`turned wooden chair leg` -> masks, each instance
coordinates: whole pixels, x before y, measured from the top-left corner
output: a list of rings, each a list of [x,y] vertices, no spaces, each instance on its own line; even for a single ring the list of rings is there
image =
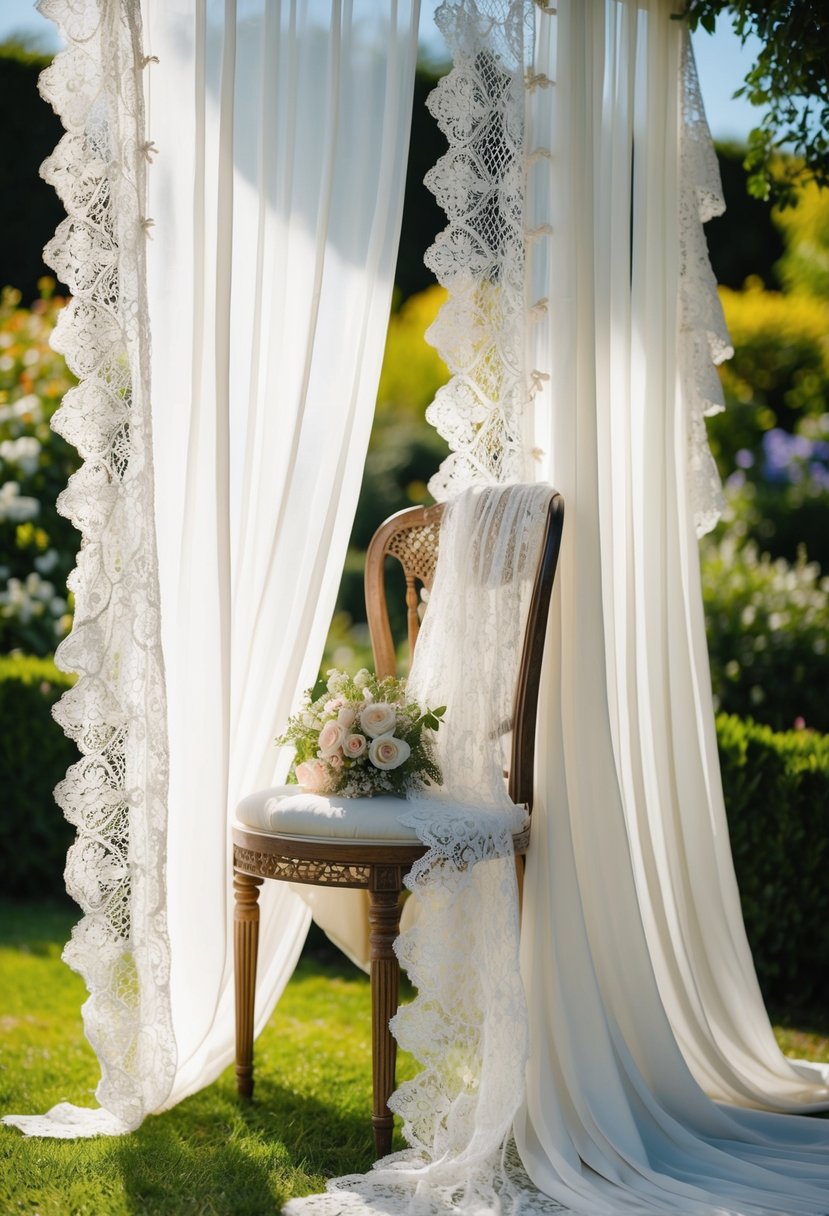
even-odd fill
[[[388,1100],[395,1088],[396,1042],[389,1028],[389,1021],[397,1010],[399,1002],[399,963],[393,949],[394,942],[399,933],[401,888],[399,882],[396,890],[369,890],[369,912],[370,976],[372,1003],[372,1055],[373,1089],[372,1121],[377,1157],[382,1157],[391,1151],[393,1116],[388,1107]]]
[[[264,879],[235,871],[233,881],[235,897],[234,914],[234,959],[237,1092],[241,1097],[251,1099],[253,1091],[253,1045],[254,1009],[259,927],[259,889]]]

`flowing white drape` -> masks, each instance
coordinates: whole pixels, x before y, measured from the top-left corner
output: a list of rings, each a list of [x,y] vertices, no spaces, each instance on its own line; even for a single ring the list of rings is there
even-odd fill
[[[169,889],[173,1013],[180,1067],[170,1102],[203,1084],[232,1058],[232,1010],[227,813],[246,792],[272,784],[285,774],[273,741],[303,689],[313,683],[333,608],[361,478],[384,342],[400,226],[418,25],[417,2],[294,0],[213,5],[153,0],[144,5],[146,50],[160,60],[149,67],[148,134],[160,148],[150,173],[149,212],[156,222],[149,257],[162,622],[171,731]],[[261,1029],[293,967],[308,914],[295,892],[280,884],[265,884],[256,1025]]]
[[[678,144],[681,124],[681,30],[666,0],[560,0],[557,16],[539,16],[535,71],[556,82],[541,101],[531,100],[527,151],[542,145],[552,154],[530,177],[527,224],[549,223],[552,233],[529,267],[530,300],[548,295],[549,312],[530,332],[528,363],[552,376],[535,401],[535,434],[545,474],[564,493],[568,518],[542,695],[537,800],[525,888],[522,947],[532,1046],[526,1105],[516,1125],[516,1143],[535,1184],[570,1206],[584,1211],[822,1212],[829,1182],[827,1125],[795,1116],[714,1106],[696,1082],[733,1102],[782,1107],[826,1101],[823,1079],[782,1059],[773,1042],[756,984],[739,911],[717,769],[689,479],[687,393],[678,371],[680,273]]]
[[[132,652],[141,679],[150,646],[159,670],[162,644],[167,711],[130,670],[129,728],[133,738],[167,732],[170,770],[138,751],[147,776],[143,787],[115,772],[115,789],[126,789],[129,829],[114,837],[124,906],[131,911],[160,908],[154,923],[121,921],[115,970],[103,974],[100,935],[77,939],[71,962],[94,975],[106,1040],[97,1040],[105,1080],[98,1096],[118,1118],[88,1120],[87,1131],[123,1129],[211,1081],[233,1056],[229,811],[248,789],[274,783],[286,763],[272,743],[301,690],[314,680],[335,599],[361,478],[383,350],[402,210],[418,27],[418,0],[145,0],[49,0],[47,12],[65,26],[71,75],[57,102],[72,131],[74,214],[61,244],[61,278],[98,291],[98,302],[75,304],[74,319],[107,321],[103,387],[81,413],[72,438],[85,450],[103,428],[108,462],[85,498],[87,514],[111,512],[113,467],[140,503],[114,533],[102,524],[107,567],[122,579],[117,600],[95,600],[89,664],[113,672]],[[303,901],[280,883],[264,894],[256,1025],[261,1029],[292,970],[309,918]],[[61,1110],[55,1118],[20,1123],[36,1134],[81,1134],[78,1114]],[[138,993],[126,1012],[139,1056],[112,1027],[126,978]],[[64,654],[75,657],[85,620],[79,595],[79,617]],[[132,380],[121,374],[120,330],[127,336]],[[149,813],[155,852],[138,855]],[[164,1031],[165,1058],[152,1061],[153,1036]],[[104,646],[118,621],[115,658]],[[138,400],[120,433],[125,401]],[[85,570],[99,549],[86,546]],[[107,256],[116,271],[100,276]]]
[[[531,179],[529,207],[541,209],[555,231],[533,276],[550,276],[551,324],[534,327],[533,362],[552,371],[551,392],[538,398],[538,445],[548,453],[548,471],[574,487],[566,500],[578,510],[569,541],[588,509],[596,515],[596,562],[601,558],[601,581],[577,594],[601,604],[602,628],[589,651],[606,651],[604,679],[614,758],[641,910],[660,990],[679,1043],[700,1083],[713,1095],[730,1101],[783,1108],[829,1100],[821,1068],[793,1066],[781,1057],[767,1023],[745,935],[731,859],[716,749],[694,527],[694,515],[711,516],[695,496],[688,437],[706,368],[680,356],[717,326],[716,301],[707,297],[707,283],[684,254],[693,243],[692,218],[681,205],[683,121],[682,31],[665,4],[615,3],[564,7],[538,43],[539,67],[557,81],[544,132],[531,130],[530,139],[554,145],[547,183]],[[580,449],[558,434],[576,416]],[[576,479],[597,476],[595,502]],[[582,649],[568,646],[571,662],[583,661]],[[585,61],[585,71],[571,68],[577,54]],[[596,432],[588,447],[587,418]]]

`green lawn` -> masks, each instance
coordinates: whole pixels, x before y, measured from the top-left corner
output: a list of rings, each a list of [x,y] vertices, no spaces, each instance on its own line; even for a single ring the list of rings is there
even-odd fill
[[[366,978],[347,963],[305,955],[257,1046],[256,1103],[245,1107],[236,1100],[232,1069],[212,1085],[165,1114],[147,1119],[137,1133],[121,1138],[66,1142],[23,1138],[16,1129],[0,1127],[0,1213],[46,1216],[163,1216],[245,1216],[276,1211],[288,1197],[322,1189],[326,1176],[364,1170],[371,1164],[369,991]],[[95,1059],[83,1036],[78,1010],[86,994],[82,982],[60,962],[60,953],[76,915],[72,906],[35,908],[1,905],[0,916],[0,1112],[41,1112],[62,1100],[91,1104],[98,1073]],[[829,1028],[801,1014],[794,1025],[778,1032],[785,1051],[829,1061]],[[412,1060],[403,1059],[400,1075],[412,1075]]]
[[[257,1040],[256,1100],[252,1106],[237,1102],[232,1068],[206,1089],[162,1115],[149,1118],[135,1134],[121,1138],[66,1142],[23,1138],[15,1128],[0,1127],[0,1215],[78,1216],[250,1214],[273,1212],[289,1197],[323,1189],[325,1177],[367,1169],[373,1160],[370,1121],[370,1004],[367,978],[346,961],[320,960],[304,956],[265,1032]],[[86,993],[82,981],[59,960],[62,947],[77,916],[73,906],[36,908],[0,905],[0,1112],[41,1113],[60,1100],[92,1105],[99,1068],[82,1032],[79,1010]],[[399,1075],[412,1075],[412,1060],[400,1059]]]

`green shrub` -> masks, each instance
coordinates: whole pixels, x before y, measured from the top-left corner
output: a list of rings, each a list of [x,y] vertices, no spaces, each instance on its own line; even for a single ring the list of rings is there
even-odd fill
[[[765,1000],[790,1007],[804,1007],[829,1000],[829,883],[825,880],[829,861],[829,737],[805,730],[775,733],[767,727],[729,715],[719,715],[716,723],[731,844],[747,933]]]
[[[50,421],[64,393],[75,383],[63,360],[49,345],[50,335],[65,301],[49,296],[55,282],[42,281],[43,296],[29,309],[20,307],[20,292],[5,288],[0,296],[0,650],[19,649],[29,654],[49,655],[71,624],[71,605],[66,590],[66,579],[74,564],[80,537],[70,522],[57,511],[56,499],[81,461],[76,451],[50,428]]]
[[[718,710],[757,719],[780,731],[802,724],[823,732],[829,732],[829,704],[825,696],[829,683],[829,577],[821,577],[819,568],[801,554],[793,564],[761,554],[751,540],[740,546],[738,537],[729,532],[719,540],[707,540],[702,547],[702,580],[713,690]]]
[[[53,787],[61,780],[68,766],[79,758],[76,748],[51,717],[51,707],[75,679],[58,671],[51,660],[22,656],[0,657],[0,770],[4,774],[2,812],[0,816],[0,857],[2,861],[4,894],[17,898],[55,897],[64,893],[63,874],[66,851],[75,834],[53,800]]]
[[[812,479],[785,484],[748,481],[739,469],[725,482],[725,509],[713,537],[718,540],[729,534],[742,541],[752,540],[759,550],[773,558],[783,557],[790,562],[795,562],[800,552],[804,552],[808,561],[818,563],[823,574],[829,572],[829,489]]]
[[[766,291],[758,281],[751,281],[739,293],[723,287],[720,294],[735,353],[720,369],[726,400],[726,411],[708,420],[710,443],[722,476],[728,476],[738,463],[737,456],[742,450],[752,453],[760,467],[763,434],[775,427],[794,433],[811,420],[819,419],[829,411],[829,303],[813,296]]]

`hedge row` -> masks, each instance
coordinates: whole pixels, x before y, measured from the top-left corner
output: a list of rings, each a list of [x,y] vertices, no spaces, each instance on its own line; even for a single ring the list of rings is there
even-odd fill
[[[809,1005],[829,999],[829,767],[829,736],[806,730],[776,733],[767,727],[729,715],[718,716],[717,728],[732,847],[748,936],[766,1000],[785,1006]],[[73,833],[52,800],[52,789],[78,754],[51,718],[51,707],[71,681],[48,660],[14,657],[0,659],[0,769],[6,774],[0,828],[0,854],[6,894],[25,899],[61,895],[64,857]]]
[[[51,717],[51,708],[74,679],[59,671],[51,660],[24,656],[0,657],[0,770],[3,774],[0,819],[0,863],[3,875],[3,893],[14,898],[36,899],[61,895],[64,890],[62,877],[66,852],[74,833],[53,800],[52,790],[71,763],[78,759],[78,751]]]
[[[775,733],[769,727],[724,714],[716,720],[731,843],[746,928],[766,1002],[791,1008],[824,1004],[829,995],[829,736],[806,730]]]

